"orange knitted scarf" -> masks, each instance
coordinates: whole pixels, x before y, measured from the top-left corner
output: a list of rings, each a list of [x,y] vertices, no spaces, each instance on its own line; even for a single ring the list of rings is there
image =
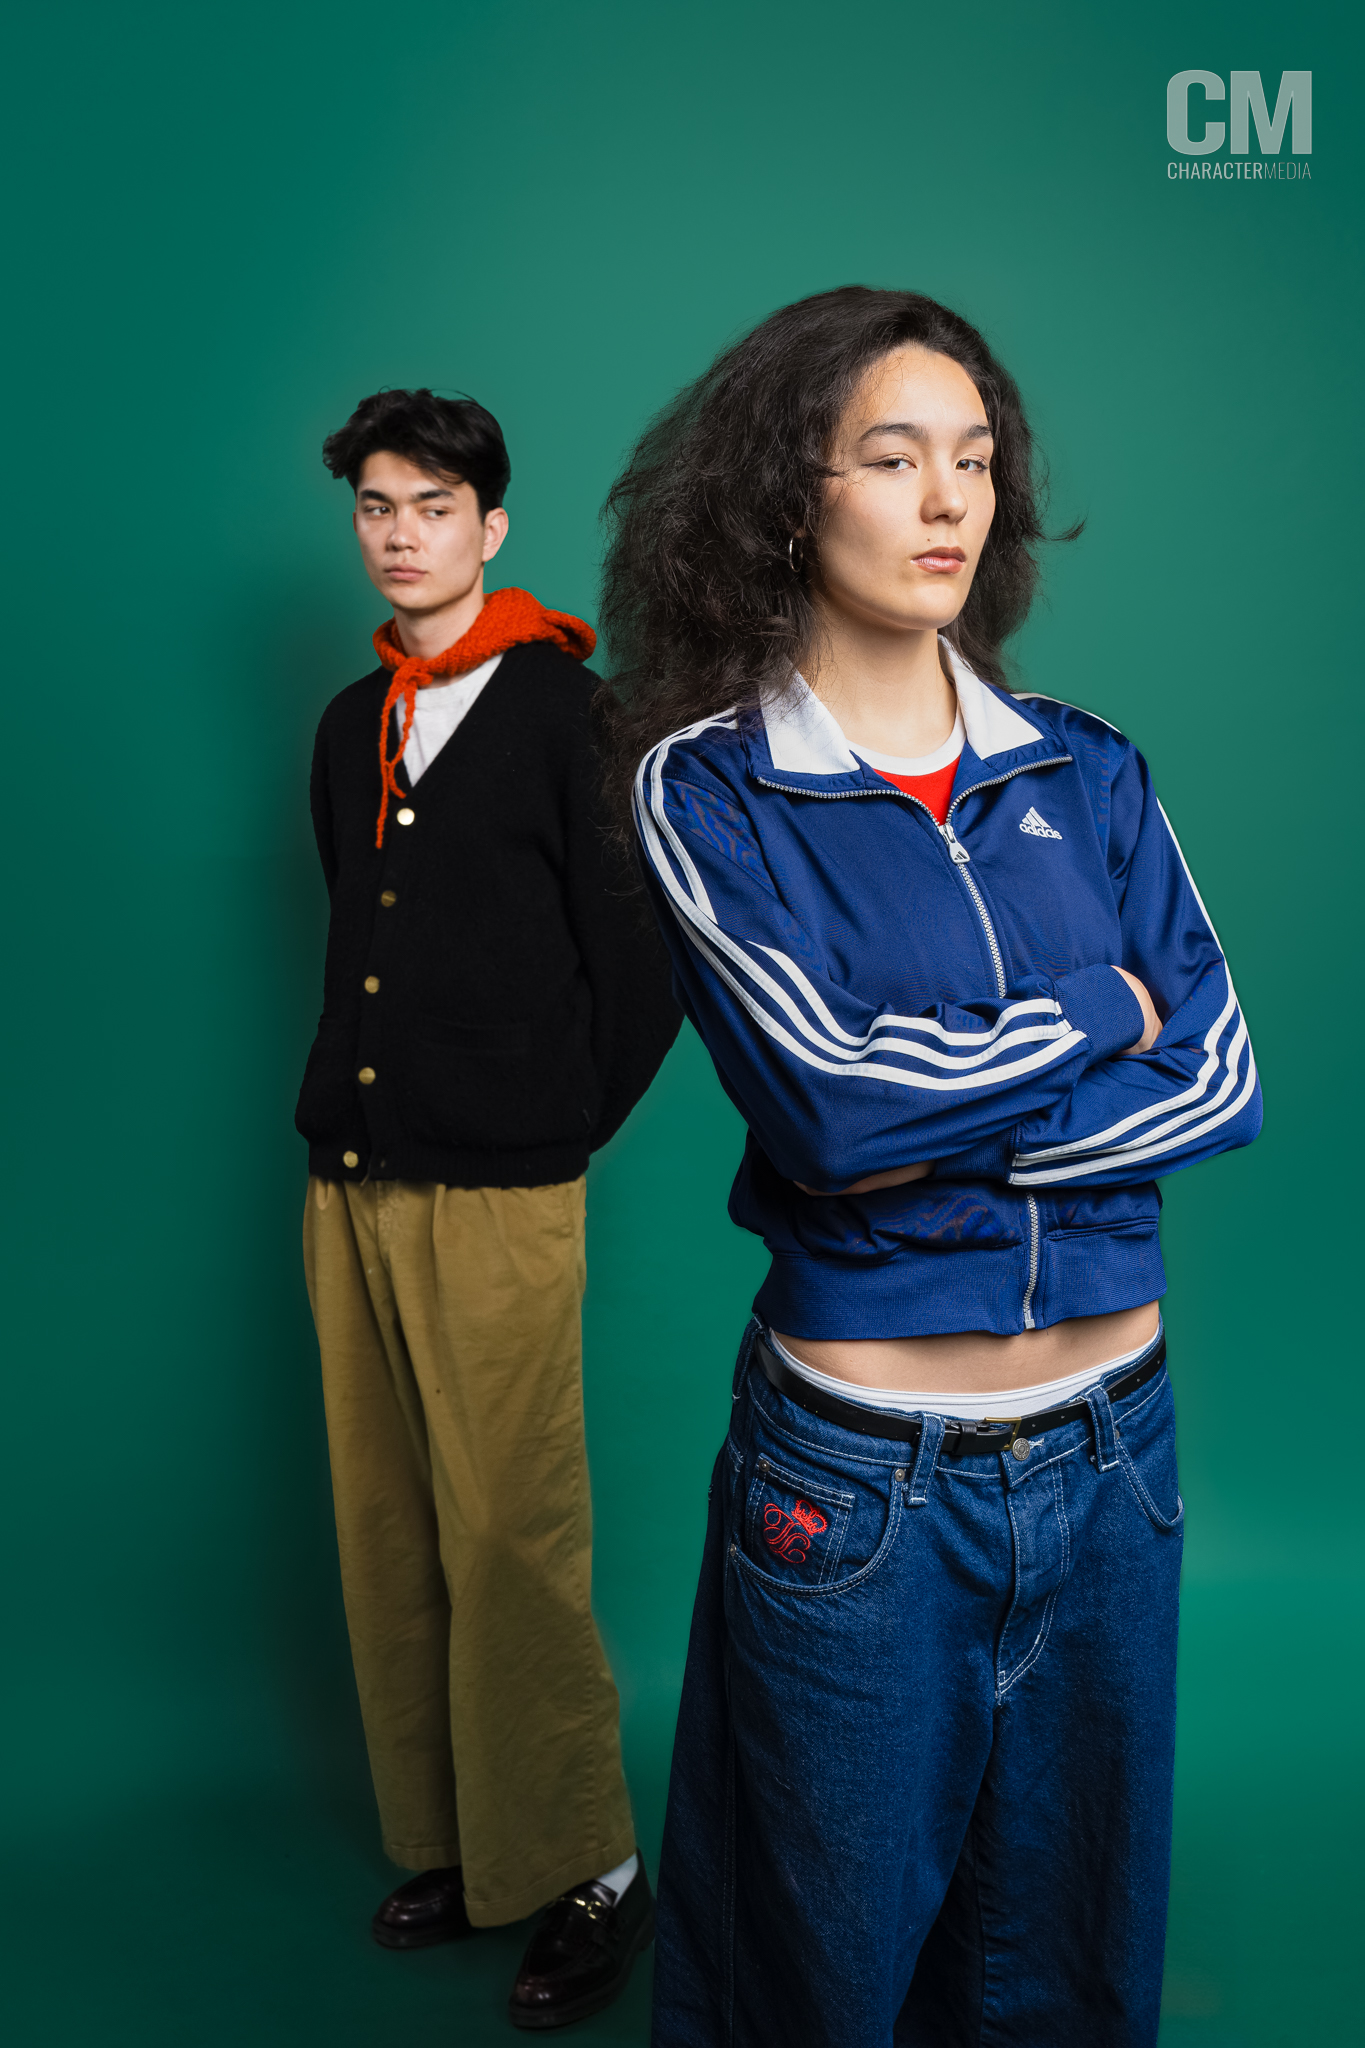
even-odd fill
[[[596,636],[591,628],[577,617],[543,607],[529,592],[512,586],[490,594],[469,631],[430,662],[407,655],[398,640],[393,619],[377,629],[372,639],[381,663],[394,672],[384,701],[379,741],[382,792],[375,847],[382,848],[390,795],[403,795],[394,774],[405,752],[415,714],[417,690],[465,673],[515,646],[548,640],[576,659],[585,660],[594,650]],[[396,752],[390,757],[388,744],[390,714],[400,701],[404,704],[402,735]]]

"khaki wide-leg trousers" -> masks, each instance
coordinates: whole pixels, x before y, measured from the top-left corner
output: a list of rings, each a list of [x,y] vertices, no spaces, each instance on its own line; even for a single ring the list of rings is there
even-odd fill
[[[387,1854],[410,1869],[462,1864],[469,1919],[482,1927],[511,1922],[630,1856],[635,1838],[620,1756],[617,1695],[590,1609],[591,1519],[581,1384],[581,1302],[584,1285],[584,1181],[532,1189],[474,1190],[398,1182],[342,1184],[310,1181],[304,1223],[305,1268],[320,1346],[344,1596],[363,1719]]]

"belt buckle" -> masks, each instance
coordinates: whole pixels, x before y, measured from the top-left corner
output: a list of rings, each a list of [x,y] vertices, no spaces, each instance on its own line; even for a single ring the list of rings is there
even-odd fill
[[[1011,1440],[1007,1447],[1019,1464],[1025,1462],[1031,1453],[1032,1445],[1028,1436],[1020,1433],[1020,1426],[1024,1419],[1021,1415],[1014,1417],[983,1417],[985,1422],[1009,1431]]]

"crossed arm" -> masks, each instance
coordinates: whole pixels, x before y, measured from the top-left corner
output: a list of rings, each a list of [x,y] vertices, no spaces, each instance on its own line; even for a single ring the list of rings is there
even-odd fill
[[[997,1179],[1019,1186],[1138,1184],[1252,1139],[1260,1126],[1260,1096],[1250,1044],[1221,949],[1136,752],[1117,739],[1108,792],[1107,856],[1125,967],[1104,963],[1052,975],[1029,970],[1002,995],[938,1002],[908,1016],[875,985],[846,986],[780,897],[739,796],[700,759],[677,778],[667,772],[670,741],[645,758],[637,780],[636,807],[645,871],[673,958],[677,991],[714,1058],[720,1079],[776,1171],[803,1189],[852,1191],[895,1185],[933,1171],[952,1179]]]
[[[818,1189],[801,1182],[794,1183],[810,1196],[838,1196],[863,1193],[904,1184],[927,1176],[934,1171],[936,1162],[925,1161],[901,1168],[894,1168],[868,1175],[841,1189]],[[1121,967],[1112,968],[1127,984],[1142,1008],[1143,1034],[1119,1056],[1124,1057],[1145,1053],[1155,1044],[1162,1027],[1148,990],[1137,977]]]

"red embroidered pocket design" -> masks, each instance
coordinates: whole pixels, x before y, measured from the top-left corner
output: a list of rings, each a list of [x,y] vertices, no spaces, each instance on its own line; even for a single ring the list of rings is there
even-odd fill
[[[789,1513],[774,1502],[767,1503],[763,1510],[764,1542],[777,1556],[792,1564],[804,1564],[808,1558],[811,1538],[823,1532],[828,1526],[825,1516],[809,1503],[798,1498]]]

